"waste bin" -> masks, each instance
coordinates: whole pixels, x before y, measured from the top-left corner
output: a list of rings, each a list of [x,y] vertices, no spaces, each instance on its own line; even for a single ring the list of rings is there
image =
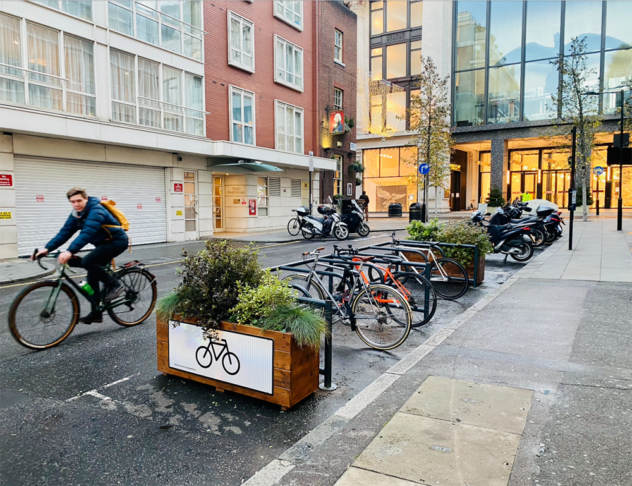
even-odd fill
[[[402,217],[402,205],[398,203],[393,203],[389,205],[388,210],[388,217]]]
[[[409,210],[409,222],[416,221],[423,221],[423,217],[422,206],[420,203],[414,203],[410,205]]]

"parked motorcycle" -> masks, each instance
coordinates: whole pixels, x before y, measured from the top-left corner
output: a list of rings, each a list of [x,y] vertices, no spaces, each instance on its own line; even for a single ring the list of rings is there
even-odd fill
[[[531,212],[532,208],[525,203],[515,200],[514,202],[506,205],[491,218],[490,224],[494,225],[515,224],[524,226],[528,225],[531,229],[527,237],[532,241],[534,247],[539,247],[545,244],[546,240],[546,229],[544,223],[544,218],[551,214],[556,209],[548,206],[541,206],[537,208],[536,215],[528,215],[523,217],[523,211]]]
[[[334,208],[328,208],[324,206],[319,206],[317,210],[321,214],[326,218],[321,218],[310,214],[309,208],[305,207],[301,207],[296,210],[300,225],[302,236],[306,239],[311,239],[317,236],[325,237],[332,234],[339,240],[345,240],[349,235],[349,231],[348,226],[344,223],[336,212]]]
[[[494,249],[494,253],[500,253],[505,255],[505,263],[509,255],[518,262],[525,262],[531,259],[534,253],[534,248],[532,242],[522,236],[530,233],[531,229],[529,226],[525,226],[509,224],[503,225],[493,225],[485,221],[481,211],[475,211],[471,217],[471,221],[475,224],[484,227],[492,244]]]
[[[365,216],[363,210],[358,204],[356,200],[350,200],[345,202],[344,200],[342,212],[342,220],[348,227],[350,232],[358,233],[359,236],[364,237],[368,236],[370,233],[369,225],[364,220]]]

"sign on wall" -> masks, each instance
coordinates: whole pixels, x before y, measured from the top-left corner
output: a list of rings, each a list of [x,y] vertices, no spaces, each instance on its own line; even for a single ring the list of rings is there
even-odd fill
[[[352,196],[352,185],[351,183],[347,183],[347,196]]]
[[[201,327],[184,323],[174,326],[174,321],[169,322],[169,364],[171,368],[272,395],[273,391],[274,341],[267,338],[228,331],[217,331],[216,339],[210,340],[203,339],[203,332]]]
[[[228,186],[226,189],[226,194],[229,196],[237,196],[246,195],[246,188],[242,186]]]
[[[330,114],[330,121],[329,119],[330,127],[330,133],[335,135],[344,134],[344,111],[331,111]]]
[[[8,211],[0,211],[0,220],[11,220],[12,218],[12,212]]]
[[[174,183],[174,192],[177,193],[182,193],[183,191],[183,184],[181,183]]]
[[[13,186],[13,182],[12,175],[10,174],[0,174],[0,187],[11,187]]]

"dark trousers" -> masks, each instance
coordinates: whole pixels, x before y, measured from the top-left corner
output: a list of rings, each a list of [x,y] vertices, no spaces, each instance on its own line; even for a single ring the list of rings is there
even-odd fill
[[[104,282],[104,290],[116,283],[115,278],[106,272],[104,268],[115,257],[123,253],[128,246],[127,240],[117,240],[115,241],[102,243],[87,255],[83,257],[75,257],[69,260],[69,266],[74,267],[81,267],[87,270],[87,281],[94,292],[92,306],[94,311],[96,304],[97,306],[101,299],[99,282]]]

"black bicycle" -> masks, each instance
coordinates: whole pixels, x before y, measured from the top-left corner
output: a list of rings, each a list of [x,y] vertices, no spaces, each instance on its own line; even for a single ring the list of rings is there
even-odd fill
[[[220,342],[209,337],[207,346],[201,346],[196,349],[196,362],[203,368],[209,368],[213,362],[213,358],[218,362],[225,350],[225,353],[222,359],[222,366],[225,372],[230,375],[234,375],[238,373],[240,369],[240,362],[236,354],[229,351],[227,341],[223,338]],[[219,353],[214,352],[216,346],[220,347]],[[204,352],[200,358],[200,352]]]
[[[114,276],[125,288],[125,294],[110,302],[104,302],[105,292],[101,292],[101,302],[95,302],[92,296],[74,281],[73,277],[68,276],[68,265],[58,265],[55,278],[30,285],[21,292],[12,303],[9,312],[9,330],[18,343],[30,349],[41,350],[50,348],[59,344],[70,335],[80,317],[80,303],[77,292],[85,298],[101,312],[106,312],[119,325],[129,327],[142,323],[152,314],[157,298],[156,278],[138,260],[126,264],[117,270],[113,270],[111,265],[106,266],[106,271]],[[57,254],[39,257],[37,261],[42,268],[47,269],[41,262],[41,258],[57,258]]]

